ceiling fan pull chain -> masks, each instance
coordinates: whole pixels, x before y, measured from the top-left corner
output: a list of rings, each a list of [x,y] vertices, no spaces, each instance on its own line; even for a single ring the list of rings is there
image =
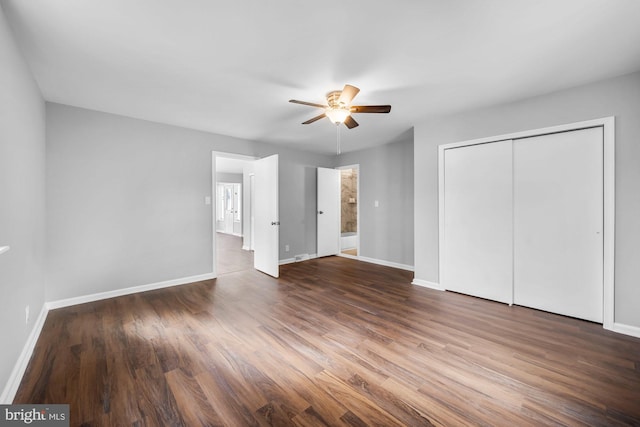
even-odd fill
[[[340,123],[336,123],[337,135],[337,155],[340,155],[341,153],[341,142],[340,127]]]

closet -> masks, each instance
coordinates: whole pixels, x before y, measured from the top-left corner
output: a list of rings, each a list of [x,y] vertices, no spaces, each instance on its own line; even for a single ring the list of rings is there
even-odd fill
[[[604,125],[470,144],[459,143],[441,147],[440,196],[441,229],[440,252],[440,282],[445,289],[511,304],[516,304],[601,323],[603,319],[604,263]]]

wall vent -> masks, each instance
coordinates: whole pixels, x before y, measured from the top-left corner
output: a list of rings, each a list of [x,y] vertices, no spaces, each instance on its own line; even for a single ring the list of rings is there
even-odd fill
[[[295,262],[298,262],[310,259],[310,257],[308,253],[303,254],[295,255]]]

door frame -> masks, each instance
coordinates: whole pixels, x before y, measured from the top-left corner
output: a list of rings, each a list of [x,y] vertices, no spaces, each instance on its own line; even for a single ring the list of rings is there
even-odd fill
[[[361,184],[360,164],[352,164],[348,165],[336,167],[336,169],[340,170],[349,169],[353,169],[357,170],[356,202],[357,206],[357,213],[356,217],[357,227],[356,234],[357,232],[357,243],[356,247],[357,255],[355,256],[347,254],[342,254],[342,247],[337,255],[354,259],[359,259],[361,255],[361,226],[360,214],[361,210],[360,205],[361,193],[360,182]],[[342,221],[341,216],[341,194],[340,197],[340,221]],[[341,230],[340,232],[340,239],[341,237]]]
[[[243,245],[243,249],[248,250],[254,250],[254,239],[255,241],[254,232],[254,223],[255,225],[254,216],[254,211],[255,195],[254,191],[255,185],[255,173],[249,173],[249,209],[248,216],[250,228],[249,229],[249,234],[248,245]]]
[[[216,157],[237,159],[251,162],[260,159],[257,157],[228,152],[212,151],[211,154],[211,196],[210,194],[211,202],[212,239],[212,273],[213,278],[217,278],[217,238],[216,234],[217,226],[216,222],[217,218],[217,187],[216,164]]]
[[[615,293],[614,278],[615,255],[614,251],[615,241],[615,116],[601,118],[537,129],[528,130],[514,133],[440,145],[438,147],[438,192],[439,214],[439,281],[442,274],[444,261],[444,183],[445,179],[444,162],[445,150],[466,146],[518,139],[529,137],[596,127],[603,127],[603,203],[604,207],[603,224],[603,325],[604,329],[615,330]]]

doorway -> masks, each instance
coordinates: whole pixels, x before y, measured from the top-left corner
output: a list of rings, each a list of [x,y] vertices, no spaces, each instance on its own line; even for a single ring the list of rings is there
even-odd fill
[[[359,189],[359,165],[351,165],[340,168],[340,212],[341,216],[340,251],[341,255],[356,257],[360,254],[359,213],[358,205]]]
[[[215,232],[214,239],[215,249],[214,254],[216,271],[219,275],[253,269],[253,252],[249,250],[251,227],[250,217],[252,209],[249,179],[253,171],[253,158],[237,157],[220,153],[215,156],[214,163],[215,167],[214,186],[215,190],[214,219]]]
[[[255,269],[275,277],[279,276],[279,266],[278,173],[278,154],[260,159],[248,156],[214,151],[212,155],[212,196],[204,198],[207,204],[213,203],[211,211],[212,216],[213,246],[212,251],[213,265],[212,270],[215,277],[221,274]]]

